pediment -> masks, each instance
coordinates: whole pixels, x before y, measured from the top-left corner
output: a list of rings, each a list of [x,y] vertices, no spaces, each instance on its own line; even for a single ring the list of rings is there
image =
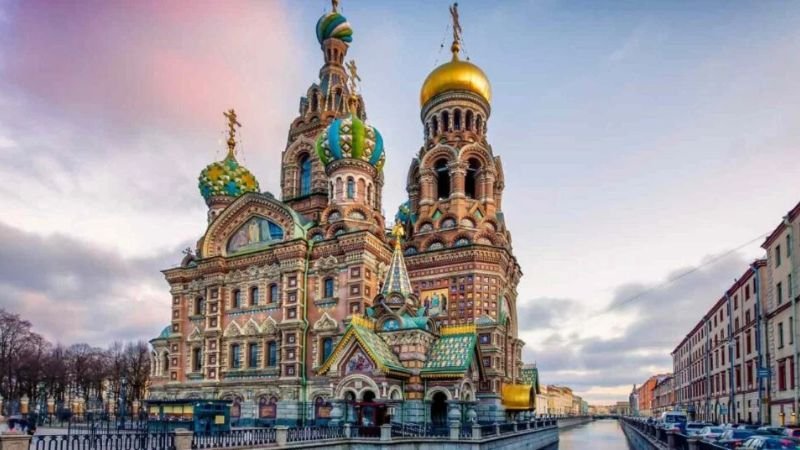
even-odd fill
[[[234,321],[233,321],[228,324],[223,333],[223,336],[228,337],[235,337],[240,336],[243,334],[240,326]]]
[[[267,194],[255,193],[249,193],[239,197],[217,216],[215,220],[210,224],[203,241],[202,256],[208,257],[237,254],[260,250],[278,242],[289,240],[304,236],[305,223],[291,208]]]
[[[329,316],[327,312],[325,312],[320,319],[315,322],[313,326],[313,331],[333,331],[338,330],[338,322]]]

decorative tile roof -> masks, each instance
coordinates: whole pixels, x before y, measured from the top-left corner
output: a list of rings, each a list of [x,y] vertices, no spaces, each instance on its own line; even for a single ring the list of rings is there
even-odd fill
[[[428,358],[421,372],[421,376],[426,377],[449,376],[460,376],[469,368],[473,360],[477,341],[477,337],[474,324],[461,326],[442,327],[441,336],[434,344],[428,354]]]
[[[540,392],[538,375],[538,368],[534,365],[524,365],[521,371],[520,384],[533,386],[535,392],[538,393]]]
[[[342,338],[337,344],[329,357],[318,370],[318,374],[322,374],[328,371],[333,363],[338,360],[351,341],[355,339],[364,351],[383,372],[407,375],[411,372],[402,365],[397,357],[392,351],[387,343],[379,336],[374,331],[374,321],[360,316],[353,316]]]
[[[399,245],[395,245],[392,257],[381,292],[385,296],[395,293],[400,294],[404,297],[408,297],[412,292],[411,284],[401,248]]]

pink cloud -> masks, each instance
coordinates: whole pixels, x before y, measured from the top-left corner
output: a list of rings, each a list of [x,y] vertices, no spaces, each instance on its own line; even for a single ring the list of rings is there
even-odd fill
[[[175,120],[184,125],[218,125],[220,111],[234,104],[243,109],[258,110],[270,101],[269,96],[285,96],[246,84],[247,80],[262,79],[264,84],[289,78],[289,74],[273,69],[291,63],[293,48],[287,40],[286,11],[276,2],[54,2],[35,2],[22,2],[11,13],[11,41],[5,46],[10,52],[4,78],[50,107],[56,107],[71,113],[109,117],[119,120],[166,122]],[[261,94],[254,99],[253,90]]]

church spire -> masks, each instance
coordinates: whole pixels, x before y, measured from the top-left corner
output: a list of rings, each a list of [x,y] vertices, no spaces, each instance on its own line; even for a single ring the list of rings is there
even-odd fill
[[[399,294],[407,298],[412,292],[410,280],[402,252],[401,240],[405,234],[403,226],[400,222],[396,222],[392,229],[392,234],[395,239],[394,251],[392,257],[381,292],[385,296],[392,294]]]

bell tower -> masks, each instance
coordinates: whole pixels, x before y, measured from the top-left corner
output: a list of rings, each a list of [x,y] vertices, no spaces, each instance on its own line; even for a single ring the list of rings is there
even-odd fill
[[[286,147],[282,155],[281,184],[281,199],[296,211],[312,220],[318,221],[328,202],[328,184],[325,169],[314,151],[314,142],[318,135],[335,119],[349,113],[347,99],[352,95],[347,84],[348,77],[344,62],[349,45],[352,41],[352,30],[346,18],[338,12],[338,0],[333,0],[331,11],[323,15],[318,21],[316,27],[316,35],[323,54],[324,63],[319,72],[319,81],[312,84],[300,101],[298,115],[290,125]],[[363,99],[357,94],[356,99],[356,109],[360,117],[365,118]]]

